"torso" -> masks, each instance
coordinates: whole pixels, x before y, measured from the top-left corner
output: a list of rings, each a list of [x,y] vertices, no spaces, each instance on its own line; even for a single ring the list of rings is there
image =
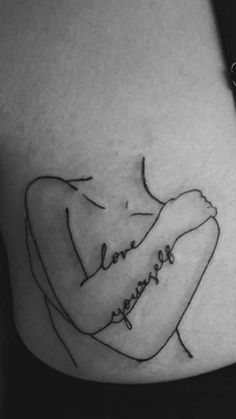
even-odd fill
[[[118,382],[155,382],[191,376],[235,362],[236,329],[235,320],[235,267],[236,251],[235,242],[236,224],[235,219],[236,193],[234,189],[236,148],[236,117],[232,96],[224,77],[224,63],[209,2],[202,0],[176,3],[159,0],[155,2],[113,2],[108,6],[102,1],[92,5],[70,1],[71,9],[63,6],[46,11],[43,5],[36,5],[31,18],[23,8],[21,18],[16,7],[5,11],[13,16],[12,24],[4,16],[6,32],[2,42],[5,69],[1,76],[3,89],[0,141],[1,153],[1,226],[8,253],[17,329],[26,345],[42,360],[60,371],[82,378]],[[139,240],[153,218],[142,223],[135,216],[130,223],[129,211],[155,211],[156,206],[149,199],[147,207],[142,208],[143,192],[133,194],[133,189],[138,191],[137,181],[140,173],[140,162],[144,155],[146,160],[147,177],[151,191],[164,202],[189,189],[200,189],[218,209],[217,219],[221,230],[221,237],[212,263],[207,271],[203,281],[181,323],[181,336],[194,353],[194,359],[187,358],[173,338],[159,357],[137,366],[128,359],[113,353],[97,342],[90,343],[83,335],[78,341],[82,366],[74,368],[53,332],[39,290],[32,280],[25,246],[24,225],[25,212],[23,202],[24,191],[28,183],[38,176],[54,175],[68,179],[93,176],[92,186],[84,186],[83,192],[91,196],[102,206],[110,205],[103,237],[101,233],[103,222],[96,223],[96,216],[88,219],[96,228],[83,227],[87,242],[92,240],[96,251],[100,252],[100,245],[113,237],[107,261],[115,250],[126,248],[132,240]],[[74,331],[65,330],[74,338]],[[125,190],[122,185],[128,183]]]

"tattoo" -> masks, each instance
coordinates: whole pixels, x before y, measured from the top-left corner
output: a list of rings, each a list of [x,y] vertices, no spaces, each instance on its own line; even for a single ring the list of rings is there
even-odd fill
[[[101,209],[106,209],[105,207],[95,202],[95,201],[88,197],[84,194],[82,194],[85,199],[97,207]]]
[[[220,229],[217,219],[217,210],[199,189],[192,189],[164,202],[151,193],[147,183],[145,171],[145,157],[141,163],[141,181],[145,191],[153,203],[153,211],[146,211],[144,206],[141,211],[131,212],[129,208],[129,201],[124,202],[125,216],[132,223],[139,219],[145,227],[142,234],[129,238],[126,246],[111,252],[107,241],[101,241],[96,244],[96,258],[93,257],[83,244],[85,238],[79,229],[79,237],[72,215],[72,197],[77,196],[78,223],[90,223],[87,207],[95,218],[100,214],[106,215],[108,206],[90,197],[86,190],[86,183],[93,181],[93,177],[67,179],[53,175],[37,177],[27,185],[24,198],[25,214],[25,238],[31,274],[42,294],[52,328],[75,367],[79,362],[76,348],[70,343],[62,326],[63,322],[70,325],[76,333],[86,335],[106,348],[134,361],[141,362],[149,361],[158,355],[165,347],[175,333],[184,352],[191,360],[193,356],[182,340],[179,329],[183,316],[189,307],[206,271],[214,256],[220,236]],[[162,308],[163,304],[169,320],[164,320]],[[154,321],[161,325],[157,328]],[[91,259],[91,267],[87,264]],[[137,343],[143,341],[142,345]]]
[[[167,261],[171,264],[175,263],[174,262],[174,256],[171,251],[171,250],[168,244],[166,247],[166,258],[165,258],[161,249],[158,253],[158,262],[153,267],[153,271],[149,272],[147,279],[142,279],[144,280],[138,282],[138,286],[135,289],[135,293],[133,293],[129,299],[124,300],[122,308],[118,308],[117,310],[112,312],[112,318],[111,323],[119,323],[123,320],[128,329],[132,329],[132,323],[129,321],[128,316],[129,312],[131,312],[139,298],[140,298],[145,289],[150,283],[152,280],[157,285],[159,284],[158,273],[162,268]]]

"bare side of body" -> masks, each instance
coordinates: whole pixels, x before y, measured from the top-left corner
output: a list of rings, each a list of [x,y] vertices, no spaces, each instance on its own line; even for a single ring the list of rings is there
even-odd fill
[[[77,377],[103,381],[135,383],[168,380],[194,375],[235,361],[236,329],[234,322],[234,257],[236,250],[234,245],[236,193],[234,189],[236,146],[233,103],[220,70],[223,66],[210,5],[202,1],[180,2],[174,6],[172,1],[140,2],[69,1],[68,5],[34,5],[30,14],[26,4],[20,12],[15,1],[10,2],[3,13],[15,16],[15,24],[5,18],[3,86],[0,140],[2,153],[1,226],[9,257],[16,325],[23,341],[40,359],[57,369]],[[17,30],[22,36],[19,57],[15,46]],[[204,59],[206,64],[203,68],[199,63]],[[201,18],[196,25],[197,12]]]

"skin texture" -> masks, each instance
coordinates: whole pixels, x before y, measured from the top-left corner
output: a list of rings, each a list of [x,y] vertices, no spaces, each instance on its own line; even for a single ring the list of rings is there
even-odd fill
[[[0,15],[1,92],[0,97],[0,217],[1,229],[8,255],[17,330],[24,342],[40,359],[59,370],[76,377],[113,382],[155,382],[191,376],[235,362],[236,329],[235,302],[236,289],[235,276],[236,193],[234,189],[236,148],[235,142],[236,120],[232,97],[225,78],[224,66],[210,3],[203,0],[182,0],[132,1],[31,1],[19,2],[11,0],[3,3]],[[98,329],[106,324],[135,290],[137,282],[131,270],[143,280],[152,269],[158,246],[165,252],[166,246],[192,222],[186,218],[192,215],[195,221],[203,216],[206,202],[198,196],[184,205],[180,203],[188,196],[180,194],[197,189],[218,209],[217,217],[213,212],[205,225],[183,237],[174,247],[175,264],[165,263],[159,274],[159,285],[151,282],[136,305],[127,316],[133,327],[129,331],[121,314],[113,318],[114,322],[98,334]],[[61,211],[70,208],[71,230],[88,272],[94,273],[101,261],[101,244],[107,243],[105,263],[109,263],[114,252],[129,248],[132,240],[141,241],[165,203],[166,208],[150,237],[142,246],[106,271],[97,272],[102,284],[95,277],[85,283],[82,296],[77,282],[69,281],[72,292],[64,286],[69,258],[63,258],[68,249],[63,230],[67,223]],[[92,181],[71,184],[79,187],[79,191],[54,183],[36,182],[29,192],[30,217],[45,260],[54,271],[53,281],[61,300],[61,306],[45,278],[30,235],[28,237],[36,271],[40,279],[38,287],[32,277],[26,243],[25,206],[24,198],[27,185],[40,176],[52,176],[68,180],[93,177]],[[217,239],[218,223],[221,232],[215,253],[192,300],[195,285]],[[141,181],[141,164],[143,155],[146,159],[146,180],[152,196],[148,195]],[[76,368],[52,326],[50,316],[57,331],[69,349],[77,364]],[[143,358],[153,356],[166,341],[165,349],[147,362],[138,362],[129,357]],[[97,208],[83,196],[85,195],[106,209]],[[146,217],[128,215],[143,212],[152,214]],[[178,325],[181,315],[190,300],[191,304]],[[177,330],[187,350],[194,356],[190,358],[180,341]],[[115,293],[110,286],[110,273],[115,285]],[[177,282],[168,274],[175,271]],[[197,275],[190,269],[201,267]],[[91,295],[95,285],[100,291]],[[62,304],[69,315],[63,316]],[[67,256],[75,260],[70,250]]]

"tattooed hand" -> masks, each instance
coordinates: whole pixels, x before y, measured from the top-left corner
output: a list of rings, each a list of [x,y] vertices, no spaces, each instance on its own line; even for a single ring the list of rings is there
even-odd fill
[[[164,231],[168,231],[171,235],[172,241],[167,244],[173,245],[176,239],[176,238],[189,231],[198,227],[204,223],[212,217],[216,217],[217,211],[215,207],[206,198],[201,191],[197,190],[191,190],[181,194],[176,198],[169,200],[165,205],[161,212],[159,220],[160,226],[164,226]]]

